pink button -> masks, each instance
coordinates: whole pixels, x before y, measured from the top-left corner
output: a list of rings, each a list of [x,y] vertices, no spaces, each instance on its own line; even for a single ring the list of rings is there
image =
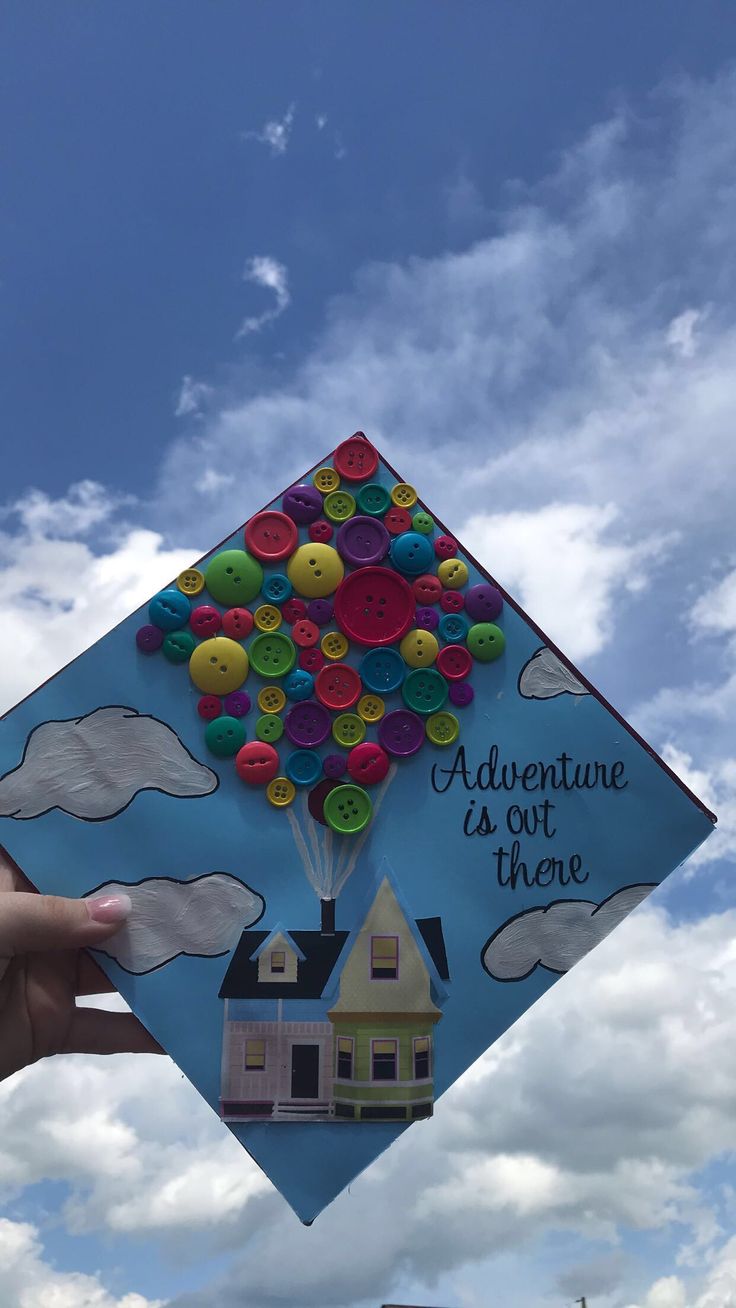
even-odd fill
[[[253,629],[254,621],[252,613],[247,608],[237,607],[226,611],[222,618],[222,628],[224,635],[235,640],[245,639]]]
[[[191,628],[196,635],[202,638],[214,636],[220,629],[222,625],[222,620],[219,610],[210,605],[199,605],[191,612],[189,621]]]
[[[338,588],[334,598],[334,614],[339,626],[349,638],[363,645],[378,646],[391,644],[400,639],[409,631],[414,618],[415,601],[410,587],[404,578],[386,568],[375,566],[358,569],[345,577]]]
[[[291,628],[291,636],[296,645],[304,648],[315,645],[319,639],[319,629],[316,624],[307,618],[304,618],[297,621]]]
[[[331,709],[344,710],[353,706],[360,697],[363,689],[361,679],[357,671],[349,665],[336,662],[322,668],[317,675],[315,682],[315,694],[322,704]]]
[[[235,759],[236,769],[241,779],[249,785],[265,785],[276,776],[279,768],[279,757],[275,748],[268,743],[257,741],[252,741],[241,747]]]
[[[333,461],[335,469],[340,477],[348,481],[356,482],[366,480],[373,476],[378,466],[378,455],[374,446],[370,443],[362,432],[356,432],[353,436],[342,442],[335,452]]]
[[[300,668],[311,673],[317,672],[325,664],[325,658],[320,649],[315,646],[301,649],[298,661]]]
[[[437,557],[443,560],[456,556],[458,548],[457,542],[449,535],[445,534],[437,537],[434,541],[434,549]]]
[[[460,681],[465,679],[473,668],[473,661],[471,653],[465,646],[453,645],[447,645],[440,650],[436,660],[436,667],[448,681]]]
[[[307,605],[303,600],[297,597],[292,597],[284,603],[281,609],[284,621],[293,624],[306,616],[307,612]]]
[[[418,604],[426,606],[434,604],[440,599],[442,592],[442,584],[437,576],[430,574],[424,574],[414,579],[412,588]]]
[[[459,590],[443,590],[440,599],[440,603],[441,607],[445,612],[454,613],[461,611],[465,605],[464,595]]]
[[[365,741],[353,747],[350,751],[347,761],[347,769],[351,777],[356,783],[364,785],[379,784],[387,774],[390,764],[389,756],[381,746],[375,742]]]
[[[326,543],[330,541],[334,533],[334,529],[331,523],[324,519],[319,519],[308,526],[308,535],[313,542]]]
[[[219,697],[212,695],[204,695],[199,700],[197,704],[197,712],[205,720],[212,720],[221,715],[222,709],[222,705]]]
[[[263,510],[255,515],[245,526],[245,544],[248,551],[256,557],[264,561],[273,562],[285,559],[293,552],[298,543],[298,529],[295,522],[287,514],[274,510]]]

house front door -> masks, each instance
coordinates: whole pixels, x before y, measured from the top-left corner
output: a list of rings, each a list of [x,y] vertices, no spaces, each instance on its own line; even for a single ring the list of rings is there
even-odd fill
[[[291,1076],[291,1099],[319,1098],[319,1044],[293,1044],[292,1049]]]

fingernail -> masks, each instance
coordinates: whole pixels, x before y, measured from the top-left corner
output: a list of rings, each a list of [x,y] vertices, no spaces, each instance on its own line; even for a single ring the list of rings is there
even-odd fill
[[[132,902],[128,894],[120,893],[119,894],[93,897],[86,901],[90,917],[93,921],[106,924],[121,923],[129,917],[132,910]]]

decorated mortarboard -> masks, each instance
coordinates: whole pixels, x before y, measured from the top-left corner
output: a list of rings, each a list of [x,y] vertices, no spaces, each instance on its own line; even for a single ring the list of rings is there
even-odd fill
[[[0,842],[41,891],[82,896],[120,887],[133,899],[132,918],[97,957],[130,1005],[304,1220],[309,1221],[408,1126],[432,1115],[435,1101],[494,1040],[650,893],[711,832],[714,818],[445,528],[359,432],[314,469],[8,714],[0,731]]]

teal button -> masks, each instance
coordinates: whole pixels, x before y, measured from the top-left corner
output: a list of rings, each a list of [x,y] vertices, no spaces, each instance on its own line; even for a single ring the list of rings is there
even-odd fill
[[[213,754],[219,757],[230,757],[235,755],[245,743],[246,737],[246,729],[242,719],[222,715],[209,722],[205,730],[205,741],[208,748]]]
[[[370,516],[381,517],[391,508],[391,498],[388,489],[379,483],[368,483],[360,488],[357,494],[357,506],[360,513]]]
[[[448,696],[448,682],[435,668],[417,668],[410,672],[402,686],[402,695],[407,707],[419,714],[426,715],[433,714],[442,708]]]
[[[312,785],[322,776],[322,762],[319,754],[312,750],[306,749],[296,749],[287,757],[285,769],[287,778],[297,785]]]
[[[185,630],[171,631],[164,639],[162,649],[165,656],[171,663],[183,663],[188,661],[196,645],[196,642],[191,632]]]

